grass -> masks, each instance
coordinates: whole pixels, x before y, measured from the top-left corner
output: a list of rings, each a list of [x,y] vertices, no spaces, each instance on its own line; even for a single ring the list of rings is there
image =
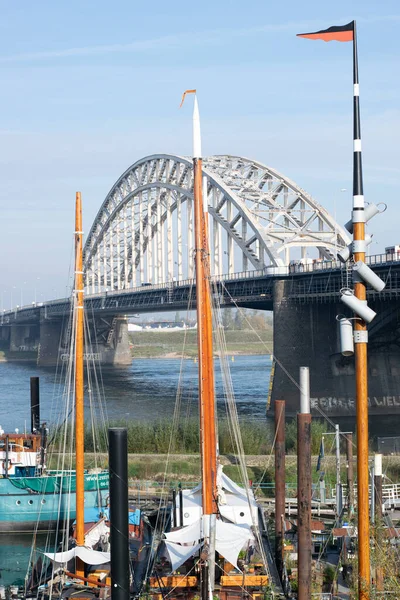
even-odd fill
[[[160,331],[146,331],[135,332],[129,335],[132,343],[132,353],[135,358],[145,358],[166,356],[172,354],[183,355],[190,358],[197,356],[197,330],[177,331],[162,330]],[[225,335],[228,353],[243,354],[267,354],[272,352],[272,330],[251,331],[243,330],[235,330],[231,331],[224,331]],[[214,342],[214,352],[218,352],[218,348]]]
[[[127,427],[129,460],[129,477],[136,480],[144,480],[163,481],[166,476],[168,481],[199,481],[200,473],[199,446],[199,429],[197,419],[189,419],[173,433],[172,423],[166,420],[150,422],[129,422]],[[248,478],[255,482],[268,484],[274,481],[273,433],[272,424],[262,421],[244,421],[240,423],[243,445],[248,471]],[[225,472],[236,482],[240,483],[240,474],[236,458],[237,452],[232,441],[230,429],[226,420],[219,423],[219,449]],[[294,422],[289,422],[286,427],[286,480],[288,484],[295,485],[297,481],[297,459],[296,455],[297,437]],[[312,425],[312,475],[314,484],[318,482],[319,474],[316,470],[316,466],[322,433],[326,430],[325,424],[315,421]],[[384,482],[400,482],[400,456],[385,456],[383,460],[384,473],[388,478]],[[323,464],[327,484],[334,484],[336,476],[335,457],[325,443],[326,453]],[[94,447],[91,430],[87,427],[85,431],[87,456],[87,467],[96,466],[93,451]],[[56,468],[57,452],[61,452],[60,435],[56,435],[53,446],[56,455],[48,459],[49,468]],[[346,460],[342,454],[341,479],[345,482],[347,477]],[[107,467],[108,456],[104,450],[97,465]],[[74,468],[74,462],[72,458],[63,468]],[[112,422],[110,426],[127,426],[125,422]],[[173,434],[174,443],[170,445],[170,439]],[[168,454],[169,465],[166,470]]]
[[[109,427],[127,427],[128,447],[128,453],[145,454],[198,454],[200,445],[198,419],[187,419],[174,430],[172,421],[166,419],[152,422],[143,422],[131,421],[127,425],[126,421],[117,421],[109,423]],[[264,421],[244,421],[240,424],[244,453],[249,454],[266,454],[269,450],[271,433],[269,428]],[[228,422],[223,420],[219,424],[219,449],[222,454],[235,454],[236,450]],[[85,447],[88,452],[94,452],[94,446],[98,447],[93,438],[105,440],[105,436],[96,431],[94,437],[90,427],[86,423],[85,430]],[[61,447],[62,430],[55,432],[53,440],[54,446],[58,451]]]

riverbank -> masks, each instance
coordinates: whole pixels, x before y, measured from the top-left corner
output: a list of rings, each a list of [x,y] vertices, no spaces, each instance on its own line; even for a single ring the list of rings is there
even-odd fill
[[[147,358],[181,358],[194,359],[197,355],[197,329],[180,330],[156,329],[133,332],[129,333],[130,347],[133,359]],[[260,330],[225,330],[226,351],[230,356],[251,355],[267,355],[273,353],[273,332],[271,327]],[[3,348],[0,352],[0,362],[37,362],[37,351],[10,351]],[[221,352],[214,338],[214,356],[219,356]]]
[[[36,363],[37,359],[37,352],[33,351],[16,351],[0,350],[0,363],[15,362],[19,362]]]
[[[200,454],[146,454],[128,453],[128,470],[129,484],[130,488],[141,487],[144,483],[153,484],[157,488],[162,484],[173,486],[179,483],[194,484],[200,482]],[[274,454],[264,454],[262,455],[249,455],[245,457],[248,477],[254,484],[262,484],[264,490],[274,490]],[[383,456],[383,471],[385,475],[385,483],[400,482],[400,456]],[[238,484],[242,484],[237,455],[230,454],[220,455],[220,461],[226,474]],[[289,453],[286,457],[286,483],[288,487],[288,495],[296,494],[297,476],[297,456]],[[325,478],[326,485],[334,487],[336,483],[336,456],[325,456],[324,461]],[[85,463],[88,468],[100,464],[106,467],[108,459],[107,454],[98,454],[96,463],[93,454],[85,454]],[[313,484],[317,484],[320,479],[320,473],[316,471],[318,455],[314,455],[311,460]],[[341,455],[341,481],[346,483],[347,476],[346,457]],[[57,455],[53,455],[52,462],[58,460]]]
[[[130,333],[131,350],[133,358],[195,358],[197,354],[197,331],[192,329],[186,330],[171,331],[167,329],[141,331]],[[226,351],[230,356],[243,355],[262,355],[273,354],[273,333],[271,328],[257,331],[249,330],[225,330]],[[214,353],[216,357],[220,354],[220,350],[214,339]]]

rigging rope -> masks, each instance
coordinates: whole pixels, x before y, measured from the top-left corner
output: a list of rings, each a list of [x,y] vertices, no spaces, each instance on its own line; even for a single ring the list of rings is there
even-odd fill
[[[253,528],[258,544],[259,551],[266,571],[270,577],[270,573],[267,559],[262,541],[262,536],[252,508],[252,504],[249,491],[247,469],[245,461],[245,456],[240,429],[237,409],[229,365],[227,359],[227,351],[226,340],[222,323],[221,309],[219,301],[219,293],[214,283],[214,293],[212,294],[213,314],[216,325],[214,329],[220,350],[221,373],[223,378],[225,402],[231,430],[239,460],[239,469],[253,524]]]
[[[168,449],[161,490],[157,512],[157,516],[154,531],[159,529],[164,530],[167,516],[165,512],[163,514],[163,523],[160,523],[161,508],[167,497],[169,492],[166,488],[167,476],[168,476],[170,459],[175,444],[181,410],[182,400],[182,383],[184,367],[186,340],[187,342],[187,330],[185,330],[183,348],[182,352],[178,384],[175,403]],[[160,540],[154,534],[152,537],[151,548],[146,568],[145,581],[148,578],[150,565],[152,564],[155,555],[157,551]],[[192,283],[189,290],[188,312],[192,303],[194,285]]]
[[[242,308],[238,305],[236,301],[231,295],[225,285],[223,281],[220,281],[224,291],[229,298],[231,302],[240,313],[247,323],[250,328],[256,335],[259,341],[266,349],[268,354],[270,354],[288,378],[297,388],[300,393],[300,383],[290,373],[285,367],[281,361],[276,357],[270,345],[262,339],[258,332],[254,328],[250,322],[247,318],[246,314]],[[335,424],[325,412],[318,405],[312,408],[314,408],[318,411],[325,420],[335,429]],[[340,431],[340,435],[345,439],[346,434],[341,432]],[[356,447],[355,442],[351,441],[354,448]]]

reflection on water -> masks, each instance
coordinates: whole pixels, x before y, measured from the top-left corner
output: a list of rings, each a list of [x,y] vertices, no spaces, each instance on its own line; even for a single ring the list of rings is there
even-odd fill
[[[32,560],[31,552],[34,537],[33,534],[15,535],[0,534],[0,585],[6,586],[11,585],[24,585],[29,564]],[[36,535],[36,547],[43,549],[48,539],[46,534]]]
[[[172,417],[178,386],[181,388],[183,415],[197,415],[198,366],[193,360],[167,359],[142,359],[134,361],[130,368],[102,370],[101,375],[109,420],[121,419],[126,420],[135,419],[145,421]],[[7,431],[13,431],[17,426],[21,431],[30,427],[30,376],[40,376],[40,401],[41,421],[54,424],[62,410],[63,384],[61,376],[52,369],[43,369],[27,363],[0,363],[0,425]],[[265,416],[271,363],[269,356],[236,356],[229,363],[239,416],[259,418]],[[29,535],[19,536],[3,534],[0,539],[0,585],[23,584],[29,563],[33,536]],[[218,412],[224,411],[224,398],[220,364],[216,360],[216,387]],[[39,538],[36,545],[43,548],[47,540]]]
[[[103,383],[107,414],[110,420],[121,419],[153,420],[172,417],[179,382],[181,388],[183,408],[192,415],[197,414],[198,365],[192,360],[168,359],[140,359],[134,361],[129,368],[102,369],[101,378]],[[40,376],[40,398],[41,420],[50,423],[56,423],[63,408],[62,400],[64,383],[54,369],[39,368],[32,364],[20,363],[0,363],[0,424],[4,430],[13,431],[17,426],[21,431],[30,426],[30,376]],[[271,364],[270,356],[236,356],[229,364],[239,415],[258,418],[265,415]],[[219,361],[216,359],[216,388],[218,411],[224,410],[224,395]],[[12,411],[8,410],[12,404]]]

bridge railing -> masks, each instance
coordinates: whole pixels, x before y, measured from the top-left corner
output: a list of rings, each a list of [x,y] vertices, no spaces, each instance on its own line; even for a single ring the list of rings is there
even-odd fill
[[[289,266],[289,274],[302,273],[309,273],[319,271],[328,271],[342,269],[346,269],[346,264],[336,260],[328,261],[320,259],[310,259],[311,262],[307,263],[299,261],[297,262],[292,262]],[[374,266],[385,265],[392,263],[398,263],[400,260],[400,253],[384,253],[382,254],[367,256],[365,262],[372,267]]]
[[[85,294],[85,298],[91,298],[100,296],[114,296],[125,292],[128,293],[137,293],[141,292],[144,293],[153,290],[163,290],[169,287],[178,286],[182,287],[195,285],[195,279],[187,279],[183,280],[171,280],[157,284],[145,283],[135,287],[116,290],[107,290],[99,293],[91,294]],[[213,283],[217,283],[221,281],[228,281],[244,279],[253,279],[258,277],[261,278],[268,274],[264,268],[260,270],[244,271],[231,274],[215,275],[210,278]]]
[[[290,275],[335,271],[346,269],[346,265],[336,260],[329,261],[316,259],[309,263],[300,261],[292,263],[287,267],[272,267],[268,266],[260,270],[244,271],[236,273],[212,276],[211,281],[216,284],[223,282],[256,279],[282,277]],[[104,298],[133,293],[131,294],[143,293],[177,287],[189,287],[195,284],[195,279],[187,279],[179,281],[173,280],[157,284],[145,283],[133,288],[110,290],[85,295],[85,299]],[[7,323],[16,318],[17,314],[22,311],[26,314],[34,310],[50,307],[55,307],[70,302],[70,298],[63,298],[44,302],[37,302],[24,306],[20,306],[7,310],[3,310],[0,316],[0,325]],[[382,265],[400,264],[400,252],[373,255],[366,257],[366,263],[372,267]]]

